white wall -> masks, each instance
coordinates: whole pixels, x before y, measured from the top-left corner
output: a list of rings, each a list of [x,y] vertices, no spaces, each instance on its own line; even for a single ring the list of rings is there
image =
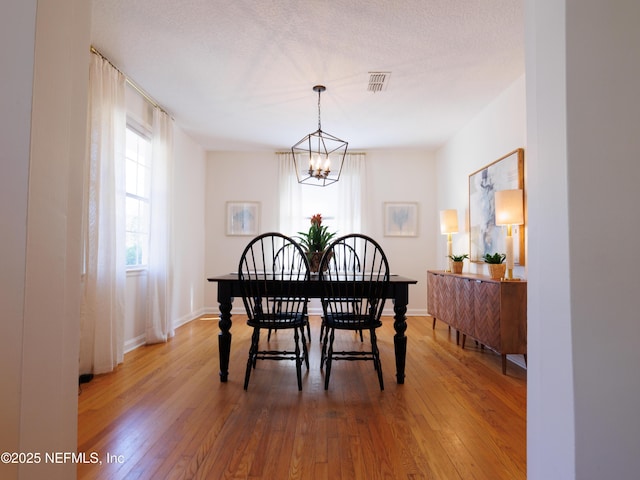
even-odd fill
[[[528,2],[527,8],[526,67],[528,79],[527,94],[527,117],[529,148],[527,153],[529,246],[528,257],[528,353],[527,442],[528,477],[532,479],[576,479],[575,460],[575,427],[570,292],[571,285],[567,180],[566,82],[565,27],[564,2],[539,2]],[[600,348],[595,347],[593,353],[602,358]]]
[[[199,316],[204,314],[205,264],[205,194],[207,189],[206,180],[206,154],[203,148],[197,144],[178,127],[174,127],[174,137],[173,212],[172,229],[174,234],[173,255],[173,291],[171,316],[174,326],[178,326]]]
[[[261,202],[260,232],[277,231],[279,210],[278,197],[278,165],[276,155],[272,152],[208,152],[206,165],[205,220],[205,276],[209,277],[237,271],[240,255],[251,237],[226,235],[226,201],[254,201]],[[218,312],[216,284],[207,282],[205,289],[205,304],[208,311]],[[241,302],[236,302],[235,307],[239,307]]]
[[[609,2],[593,0],[589,2],[567,2],[567,98],[568,190],[571,281],[572,336],[573,350],[576,450],[576,477],[585,479],[610,478],[630,478],[638,475],[638,438],[640,434],[640,417],[638,410],[640,395],[640,350],[636,342],[640,337],[640,315],[637,301],[640,282],[633,268],[620,267],[611,257],[620,258],[627,264],[636,265],[640,262],[638,243],[640,236],[640,116],[640,98],[637,80],[640,76],[640,57],[637,53],[640,42],[640,2]],[[594,377],[600,379],[597,387],[593,382]]]
[[[526,147],[526,100],[525,79],[523,75],[488,105],[436,153],[438,194],[436,210],[457,209],[460,232],[452,235],[453,253],[469,253],[468,207],[469,203],[468,176],[517,148]],[[437,264],[433,266],[442,269],[447,267],[446,250],[446,235],[440,235],[438,224],[437,235]],[[465,271],[477,273],[486,273],[483,263],[471,263],[465,260]],[[515,266],[514,276],[526,277],[526,266]],[[526,186],[527,152],[525,148],[525,192]]]
[[[535,167],[530,172],[530,238],[532,262],[529,267],[530,291],[529,325],[530,365],[528,408],[528,461],[529,479],[564,478],[637,478],[640,382],[637,369],[640,364],[638,308],[637,299],[640,283],[633,268],[623,268],[615,258],[623,258],[625,264],[636,265],[640,258],[637,242],[640,231],[640,201],[639,122],[640,98],[637,94],[640,59],[636,54],[640,33],[637,28],[640,6],[637,2],[573,1],[529,1],[527,7],[527,71],[531,81],[527,103],[532,106],[528,121]]]
[[[418,280],[418,284],[410,287],[408,313],[412,315],[424,315],[426,311],[426,270],[435,264],[436,202],[435,160],[430,152],[412,150],[374,150],[367,153],[367,186],[366,217],[367,233],[379,241],[387,254],[393,272]],[[227,201],[261,201],[261,232],[278,231],[278,195],[277,159],[274,152],[209,152],[207,160],[206,225],[206,248],[205,275],[212,276],[237,271],[237,262],[250,237],[230,237],[225,234],[225,206]],[[390,202],[419,202],[419,236],[414,238],[385,237],[383,225],[383,203]],[[216,297],[217,288],[215,284],[205,286],[205,303],[209,312],[218,312]],[[242,306],[236,301],[233,310],[239,312]],[[392,312],[392,304],[387,311]]]
[[[368,233],[374,238],[378,239],[388,258],[392,272],[419,281],[416,285],[410,286],[407,315],[426,315],[426,271],[437,263],[436,252],[437,237],[433,234],[439,227],[439,220],[436,208],[436,163],[432,152],[417,150],[390,149],[367,151],[367,191],[369,208],[367,214]],[[417,202],[419,214],[418,237],[384,237],[384,202]],[[393,306],[389,304],[385,306],[385,314],[393,314]]]
[[[2,247],[0,275],[0,376],[2,391],[0,399],[0,451],[19,451],[21,432],[20,422],[22,403],[30,400],[23,397],[21,392],[22,372],[21,362],[24,346],[25,280],[28,197],[28,185],[34,57],[36,0],[20,2],[12,2],[0,19],[0,56],[5,62],[1,75],[3,87],[0,91],[0,136],[1,140],[0,159],[0,218],[2,224],[0,242]],[[0,471],[1,478],[17,478],[19,466],[1,464]]]
[[[83,161],[85,154],[87,95],[89,64],[89,3],[79,0],[62,0],[55,2],[29,1],[4,4],[0,24],[3,67],[0,101],[2,108],[2,151],[1,174],[3,240],[1,289],[3,293],[0,343],[2,396],[1,405],[0,451],[29,452],[75,452],[77,447],[77,371],[79,343]],[[56,465],[43,462],[36,465],[10,465],[0,462],[0,478],[26,478],[72,479],[76,477],[75,464]]]

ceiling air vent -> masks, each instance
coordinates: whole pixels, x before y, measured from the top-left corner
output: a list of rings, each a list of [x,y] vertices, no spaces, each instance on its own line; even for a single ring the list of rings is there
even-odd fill
[[[369,72],[369,81],[368,85],[367,90],[371,92],[378,92],[386,90],[388,82],[391,72]]]

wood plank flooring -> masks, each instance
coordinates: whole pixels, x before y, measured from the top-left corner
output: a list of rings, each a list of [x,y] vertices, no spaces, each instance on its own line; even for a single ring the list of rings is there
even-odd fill
[[[211,318],[198,319],[177,329],[175,337],[165,344],[142,347],[126,355],[124,363],[114,373],[97,376],[91,383],[83,385],[79,397],[78,452],[97,453],[101,463],[78,465],[79,479],[430,479],[526,479],[526,371],[510,363],[506,376],[501,375],[500,356],[476,347],[470,339],[464,350],[455,344],[455,333],[439,322],[433,331],[431,317],[408,318],[408,349],[405,385],[396,385],[392,319],[387,317],[378,334],[386,389],[381,393],[372,362],[334,362],[329,390],[324,392],[324,377],[319,368],[319,317],[313,317],[309,372],[303,375],[303,391],[298,393],[294,362],[259,361],[245,393],[242,387],[251,332],[240,315],[234,317],[229,383],[220,384],[218,374],[217,321]],[[293,336],[282,330],[272,336],[271,345],[282,348]],[[350,349],[361,341],[348,331],[335,340]]]

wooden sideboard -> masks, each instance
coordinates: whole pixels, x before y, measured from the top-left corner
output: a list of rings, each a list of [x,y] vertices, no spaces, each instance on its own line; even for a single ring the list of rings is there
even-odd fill
[[[427,295],[428,311],[435,319],[445,322],[457,331],[457,339],[463,333],[463,348],[467,335],[500,354],[502,358],[502,373],[506,375],[506,354],[523,354],[526,362],[527,332],[527,281],[504,281],[494,280],[487,276],[474,274],[455,274],[447,272],[428,270],[427,275]]]

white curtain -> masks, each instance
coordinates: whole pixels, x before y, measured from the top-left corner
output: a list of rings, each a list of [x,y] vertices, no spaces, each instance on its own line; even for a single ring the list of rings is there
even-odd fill
[[[300,219],[303,215],[301,207],[301,203],[302,187],[297,181],[292,153],[288,152],[286,153],[278,153],[279,192],[280,196],[279,228],[282,233],[289,236],[295,236],[298,230],[297,225],[300,223],[295,219]]]
[[[344,234],[353,233],[366,233],[366,227],[364,218],[365,212],[364,204],[366,196],[365,188],[366,182],[366,165],[364,153],[348,153],[345,158],[339,181],[337,182],[338,190],[338,206],[339,210],[336,220],[337,229]]]
[[[111,371],[123,361],[124,339],[124,311],[126,272],[125,267],[125,197],[124,164],[126,121],[125,96],[125,77],[97,54],[91,56],[88,117],[90,140],[87,173],[85,240],[85,271],[81,312],[80,373],[103,373]]]
[[[146,340],[147,344],[164,342],[175,334],[170,317],[170,300],[172,260],[171,249],[171,191],[173,138],[172,131],[173,126],[171,118],[159,108],[154,107],[152,131],[153,130],[151,171],[150,227],[147,281],[147,299]]]
[[[366,197],[365,185],[366,181],[366,166],[364,153],[348,153],[345,158],[339,181],[333,186],[327,188],[337,187],[338,203],[335,226],[340,235],[351,233],[366,233],[364,201]],[[303,215],[301,207],[303,203],[302,198],[304,188],[324,188],[312,186],[301,186],[297,181],[292,154],[288,153],[278,153],[280,204],[280,214],[279,223],[281,232],[294,236],[297,232],[296,227]]]

